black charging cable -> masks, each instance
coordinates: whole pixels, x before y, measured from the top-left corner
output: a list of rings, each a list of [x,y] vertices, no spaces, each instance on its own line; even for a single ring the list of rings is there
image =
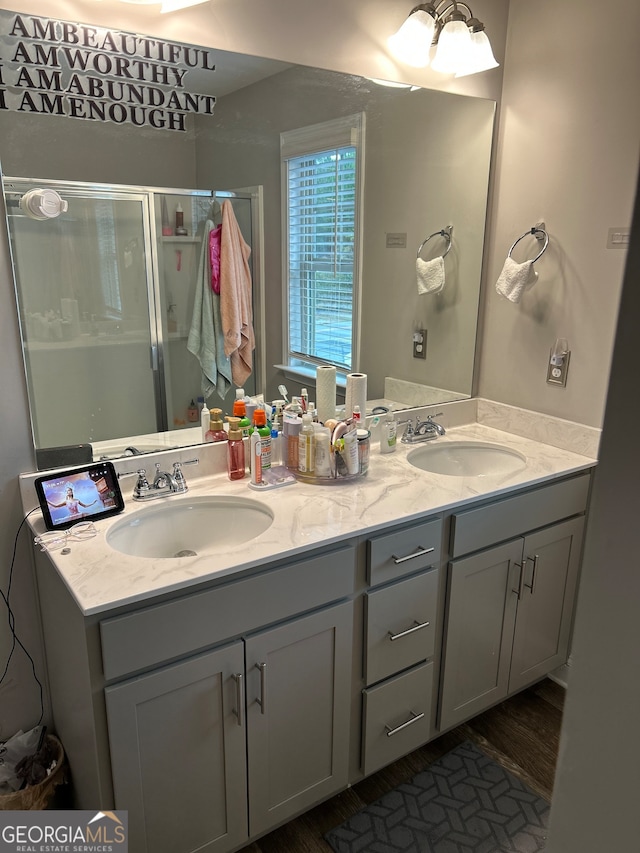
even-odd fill
[[[2,675],[0,677],[0,687],[7,677],[10,664],[17,646],[22,649],[31,663],[32,670],[34,678],[39,688],[41,713],[37,725],[41,724],[44,717],[44,697],[43,686],[37,675],[34,660],[18,636],[15,629],[15,616],[10,604],[11,589],[19,535],[29,516],[40,508],[34,508],[23,518],[17,530],[14,541],[13,552],[9,572],[8,584],[6,594],[0,589],[0,595],[7,609],[7,613],[9,629],[12,637],[12,643]]]

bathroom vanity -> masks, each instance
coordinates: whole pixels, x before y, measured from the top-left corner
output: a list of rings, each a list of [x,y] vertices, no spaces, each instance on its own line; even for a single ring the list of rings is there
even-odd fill
[[[131,850],[135,853],[174,853],[201,850],[229,853],[549,673],[567,660],[593,459],[476,424],[451,429],[439,442],[496,442],[519,453],[527,462],[514,473],[464,477],[433,474],[410,464],[405,446],[390,456],[373,455],[368,476],[359,482],[331,486],[297,485],[258,494],[221,476],[192,479],[189,495],[166,498],[178,502],[213,494],[249,497],[265,504],[274,518],[268,530],[243,545],[224,545],[208,556],[167,558],[137,557],[114,550],[107,541],[114,520],[100,522],[96,539],[70,544],[70,554],[35,553],[55,726],[69,757],[77,808],[128,809]],[[140,509],[127,500],[125,516]]]

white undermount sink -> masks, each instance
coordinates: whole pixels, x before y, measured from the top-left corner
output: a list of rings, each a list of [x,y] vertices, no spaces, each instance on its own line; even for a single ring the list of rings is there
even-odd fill
[[[219,550],[247,542],[267,530],[273,522],[273,515],[269,509],[257,501],[239,497],[213,496],[203,496],[192,498],[169,499],[142,508],[116,522],[106,534],[107,544],[116,551],[133,556],[153,558],[172,558],[214,554]]]
[[[502,445],[475,441],[446,441],[441,443],[436,439],[410,451],[406,459],[415,467],[432,473],[463,477],[504,475],[513,473],[524,468],[527,463],[526,457],[517,451]]]

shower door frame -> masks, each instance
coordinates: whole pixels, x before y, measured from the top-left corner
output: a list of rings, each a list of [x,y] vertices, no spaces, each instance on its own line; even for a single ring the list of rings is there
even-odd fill
[[[21,185],[35,185],[55,190],[70,197],[87,197],[93,192],[99,198],[141,201],[145,259],[145,271],[150,342],[150,356],[157,432],[161,433],[169,431],[168,417],[167,380],[165,374],[165,348],[168,344],[164,337],[159,257],[160,235],[156,214],[155,196],[165,195],[219,199],[246,199],[250,202],[252,285],[254,324],[257,342],[254,358],[254,375],[257,390],[265,388],[266,370],[264,355],[265,347],[265,332],[263,302],[264,296],[264,273],[262,199],[262,187],[258,186],[236,191],[222,190],[206,190],[122,184],[110,184],[25,177],[3,176],[2,181],[5,196],[19,194]],[[27,376],[27,388],[33,444],[37,448],[34,425],[35,421],[32,397]],[[21,316],[18,311],[25,375],[27,375],[26,342]],[[16,261],[10,239],[14,286],[17,291]],[[19,309],[20,300],[16,291]]]

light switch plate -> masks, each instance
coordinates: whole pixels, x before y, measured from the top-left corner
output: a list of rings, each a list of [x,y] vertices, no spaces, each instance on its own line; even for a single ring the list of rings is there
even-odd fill
[[[566,387],[568,368],[571,354],[569,350],[564,358],[562,365],[555,365],[551,364],[551,357],[553,354],[553,350],[551,350],[549,359],[547,377],[547,383]]]

